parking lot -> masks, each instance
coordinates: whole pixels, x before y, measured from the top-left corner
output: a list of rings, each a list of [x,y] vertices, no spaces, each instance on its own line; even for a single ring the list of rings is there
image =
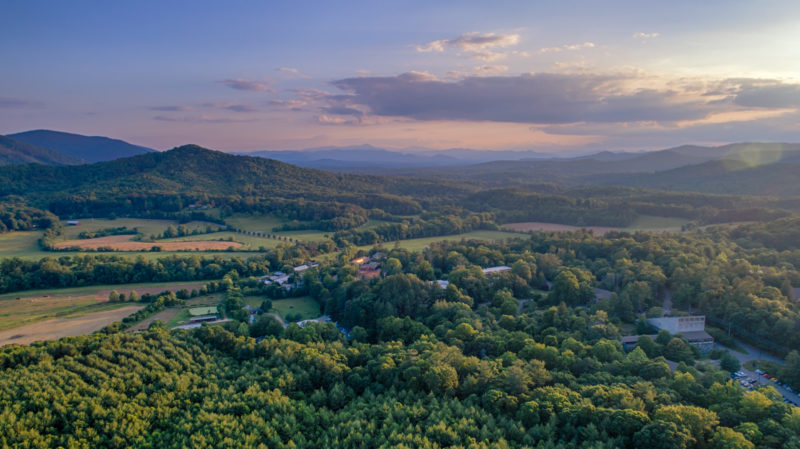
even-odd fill
[[[766,373],[760,370],[752,371],[744,368],[744,363],[748,361],[759,360],[767,360],[782,364],[782,360],[768,354],[741,341],[737,340],[738,344],[745,349],[745,353],[731,350],[730,353],[735,356],[743,365],[737,376],[739,382],[744,388],[753,389],[767,385],[774,387],[783,397],[785,402],[792,404],[796,406],[800,406],[800,396],[793,390],[789,387],[781,384],[779,379],[775,378],[775,373]],[[725,349],[724,347],[717,345],[721,349]]]

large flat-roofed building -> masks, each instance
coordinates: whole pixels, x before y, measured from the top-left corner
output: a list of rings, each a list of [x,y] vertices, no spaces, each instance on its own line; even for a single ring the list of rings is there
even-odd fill
[[[691,344],[699,348],[704,353],[713,349],[714,343],[714,339],[705,330],[705,316],[683,316],[681,317],[670,317],[654,318],[648,319],[647,322],[660,330],[666,330],[672,334],[681,334]]]
[[[688,332],[704,331],[705,327],[705,316],[683,316],[681,317],[671,317],[653,318],[647,319],[648,323],[661,330],[662,329],[666,330],[673,334]]]

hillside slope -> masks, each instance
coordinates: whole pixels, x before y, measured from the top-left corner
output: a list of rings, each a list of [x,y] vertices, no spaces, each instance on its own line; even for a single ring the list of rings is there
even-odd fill
[[[121,140],[97,136],[90,136],[47,130],[33,130],[20,133],[12,134],[8,136],[19,141],[46,148],[77,158],[90,162],[108,161],[156,151],[148,148],[131,144]]]
[[[390,179],[358,175],[342,175],[311,169],[307,169],[264,158],[238,156],[206,149],[192,144],[164,152],[154,152],[123,159],[80,166],[62,167],[34,167],[20,166],[0,168],[0,196],[11,194],[32,197],[90,194],[98,196],[114,196],[127,193],[143,194],[147,193],[272,196],[285,197],[323,197],[334,194],[379,192],[392,183]]]
[[[50,165],[74,165],[86,163],[79,158],[57,152],[52,150],[16,140],[5,136],[0,136],[0,165],[10,165],[34,163]]]
[[[587,177],[582,180],[588,183],[596,183],[608,185],[618,185],[674,191],[768,196],[787,197],[800,195],[800,162],[785,162],[754,166],[742,161],[721,160],[647,174],[632,174],[624,176],[612,175]]]

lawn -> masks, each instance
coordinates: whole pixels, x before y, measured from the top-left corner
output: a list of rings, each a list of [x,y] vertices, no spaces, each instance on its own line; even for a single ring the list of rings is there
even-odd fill
[[[304,297],[281,299],[272,301],[273,308],[269,311],[278,315],[288,322],[287,316],[291,314],[300,314],[299,320],[309,319],[319,317],[321,314],[319,306],[315,300],[309,296]],[[256,307],[260,306],[264,298],[262,297],[248,297],[248,299],[252,298],[258,301],[252,303],[248,301],[245,302]]]
[[[213,307],[193,307],[188,310],[191,316],[195,316],[214,315],[218,313],[217,307],[211,306]]]

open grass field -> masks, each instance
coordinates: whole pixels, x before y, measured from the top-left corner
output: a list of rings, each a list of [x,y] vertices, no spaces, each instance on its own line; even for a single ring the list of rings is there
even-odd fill
[[[672,232],[680,232],[683,225],[687,224],[690,220],[674,217],[668,217],[648,216],[644,215],[638,217],[630,226],[622,228],[616,227],[592,226],[577,226],[539,222],[531,222],[511,223],[503,225],[503,228],[521,232],[536,231],[573,231],[583,229],[591,230],[596,235],[603,235],[608,232],[615,231],[649,231]]]
[[[14,232],[0,233],[0,258],[11,258],[15,257],[24,258],[38,258],[45,257],[38,254],[53,254],[42,251],[37,241],[42,237],[43,232],[39,231],[27,231],[25,232]]]
[[[259,296],[247,296],[244,300],[244,304],[250,306],[254,308],[259,308],[261,305],[264,299],[266,299],[265,297]]]
[[[334,232],[314,230],[284,231],[273,231],[272,229],[289,222],[288,221],[271,215],[257,215],[235,214],[225,219],[228,224],[236,229],[273,234],[283,237],[288,237],[302,241],[319,241],[331,236]],[[387,222],[382,220],[370,220],[366,223],[354,229],[367,229],[376,227]],[[244,241],[237,238],[235,239],[238,241]]]
[[[258,250],[261,248],[270,249],[275,248],[282,244],[288,243],[281,240],[254,236],[241,233],[227,231],[204,234],[205,235],[188,236],[166,239],[158,240],[157,243],[194,241],[213,240],[226,240],[230,239],[241,244],[239,248],[244,249]]]
[[[153,283],[110,285],[56,289],[33,290],[22,292],[8,293],[0,295],[0,330],[13,328],[36,322],[53,318],[66,317],[76,317],[101,311],[121,307],[132,303],[121,303],[111,304],[107,302],[109,294],[112,290],[116,290],[127,295],[134,290],[140,295],[146,293],[155,294],[166,290],[175,291],[182,289],[200,289],[206,282],[170,282],[168,283]]]
[[[30,323],[17,327],[0,331],[0,346],[11,344],[27,344],[35,341],[48,340],[53,340],[65,337],[82,335],[91,333],[101,329],[112,322],[118,321],[127,316],[134,313],[145,306],[139,304],[102,304],[91,307],[88,313],[83,313],[73,316],[67,316]]]
[[[538,231],[553,231],[557,232],[574,231],[584,229],[591,230],[596,235],[603,235],[608,232],[619,230],[620,228],[592,226],[587,226],[583,227],[541,222],[522,222],[518,223],[511,223],[503,225],[503,228],[521,232]]]
[[[496,231],[474,231],[466,233],[446,236],[429,237],[413,239],[403,240],[396,242],[388,242],[384,243],[384,247],[389,248],[393,248],[396,243],[398,247],[406,249],[410,251],[420,251],[434,242],[448,241],[473,240],[485,240],[489,241],[500,240],[504,240],[514,238],[528,238],[527,236],[512,232]],[[372,248],[373,245],[358,247],[364,249]]]
[[[47,257],[57,258],[62,256],[93,255],[103,254],[112,255],[134,259],[141,256],[149,261],[175,255],[184,257],[193,253],[188,251],[163,251],[155,252],[147,251],[141,252],[133,251],[102,253],[86,251],[53,252],[41,250],[34,241],[33,247],[25,249],[21,251],[12,249],[6,251],[4,247],[0,244],[0,259],[7,257],[17,257],[24,260],[37,260]],[[226,259],[236,257],[245,258],[260,255],[260,251],[239,251],[205,251],[196,253],[202,257],[221,257]]]
[[[119,218],[112,220],[107,219],[83,218],[79,218],[80,225],[74,226],[68,226],[64,220],[63,225],[62,238],[66,240],[76,239],[81,232],[88,231],[95,231],[110,228],[126,227],[130,229],[136,228],[138,232],[148,236],[161,234],[171,225],[178,227],[179,223],[173,220],[142,219],[138,218]],[[182,224],[185,227],[190,231],[194,230],[205,231],[209,225],[212,229],[216,229],[221,226],[215,223],[194,221]]]
[[[226,250],[230,248],[239,248],[243,246],[241,243],[237,242],[213,240],[197,240],[196,237],[191,237],[187,240],[173,241],[161,240],[150,242],[131,241],[132,235],[116,235],[89,239],[82,239],[63,241],[55,244],[55,248],[64,249],[72,248],[89,249],[110,248],[116,251],[149,251],[154,247],[159,247],[163,250],[168,251],[189,251]]]
[[[304,297],[282,299],[278,300],[272,300],[273,308],[269,311],[278,315],[285,320],[289,314],[300,314],[299,320],[309,319],[319,317],[321,314],[319,306],[317,302],[309,296],[303,296]],[[259,307],[264,299],[264,297],[258,296],[250,296],[245,298],[245,303],[254,307]]]
[[[680,232],[682,226],[688,224],[689,220],[677,217],[664,217],[643,215],[638,217],[637,218],[632,225],[622,229],[628,231],[659,231]]]
[[[36,260],[46,257],[59,257],[63,255],[93,255],[97,252],[71,252],[65,253],[46,251],[42,250],[38,242],[43,235],[43,231],[27,231],[25,232],[12,232],[0,234],[0,259],[16,257],[27,260]],[[121,227],[136,228],[148,236],[152,234],[160,234],[171,224],[177,227],[177,221],[128,218],[121,218],[113,220],[84,218],[79,226],[64,226],[61,240],[76,240],[78,235],[84,231],[94,231],[107,228]],[[153,260],[171,255],[186,255],[186,251],[168,249],[162,247],[161,252],[137,251],[128,251],[113,254],[125,257],[136,257],[140,255],[149,260]],[[202,256],[243,257],[258,254],[257,250],[249,253],[225,251],[229,245],[217,251],[205,250]],[[263,244],[254,245],[243,236],[236,240],[256,250],[263,246],[269,248],[281,244],[279,240],[259,239],[264,240]],[[202,241],[241,234],[229,233],[216,233],[184,237],[183,239],[197,241]],[[187,228],[205,230],[208,225],[215,229],[220,225],[214,223],[198,222],[191,222],[183,225]],[[117,236],[128,240],[132,235]]]
[[[105,300],[112,290],[116,290],[120,293],[129,293],[135,290],[138,294],[149,293],[153,294],[165,291],[177,291],[184,288],[189,289],[198,289],[210,281],[178,281],[176,282],[161,282],[108,285],[100,285],[51,289],[45,289],[29,290],[21,292],[15,292],[0,294],[0,301],[22,298],[50,297],[55,298],[71,298],[85,296],[90,296]]]
[[[319,231],[313,230],[285,231],[278,232],[271,230],[288,222],[287,221],[271,215],[254,215],[236,214],[224,219],[228,224],[234,228],[270,234],[275,234],[282,237],[289,237],[301,241],[317,241],[325,239],[328,236],[332,235],[332,232]]]

